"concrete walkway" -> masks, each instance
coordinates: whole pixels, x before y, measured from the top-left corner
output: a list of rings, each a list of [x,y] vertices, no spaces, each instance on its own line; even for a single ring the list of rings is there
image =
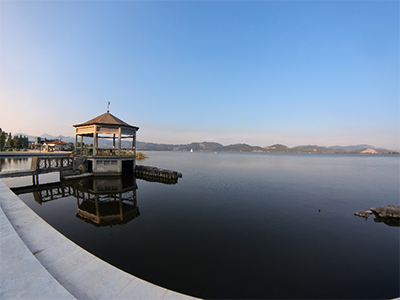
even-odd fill
[[[124,272],[101,260],[75,244],[57,231],[48,224],[35,213],[0,180],[0,299],[108,299],[180,299],[185,300],[198,299],[157,286]]]
[[[0,152],[0,157],[3,158],[22,157],[42,156],[52,156],[50,155],[59,156],[67,156],[71,154],[71,151],[62,151],[46,152],[38,150],[28,150],[28,151],[8,152]]]

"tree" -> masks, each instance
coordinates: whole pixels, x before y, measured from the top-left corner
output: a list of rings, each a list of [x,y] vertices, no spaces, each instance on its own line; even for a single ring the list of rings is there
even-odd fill
[[[15,149],[19,149],[20,147],[20,139],[19,137],[15,135],[12,140],[12,144]]]
[[[21,142],[21,146],[23,149],[27,149],[29,146],[29,142],[28,137],[24,136],[23,138],[22,136]]]
[[[0,128],[0,151],[4,149],[5,143],[7,139],[8,134]]]
[[[24,149],[28,148],[29,144],[29,141],[27,137],[22,135],[18,136],[15,135],[12,139],[11,142],[11,146],[16,149]]]
[[[8,147],[12,147],[13,145],[12,136],[11,132],[8,134],[8,138],[6,144]]]

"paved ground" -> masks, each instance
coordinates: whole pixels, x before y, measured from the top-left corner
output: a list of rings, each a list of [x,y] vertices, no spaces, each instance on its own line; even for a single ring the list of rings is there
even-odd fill
[[[112,299],[180,299],[184,300],[197,299],[149,283],[116,268],[94,256],[78,246],[58,232],[37,215],[0,180],[0,299]]]

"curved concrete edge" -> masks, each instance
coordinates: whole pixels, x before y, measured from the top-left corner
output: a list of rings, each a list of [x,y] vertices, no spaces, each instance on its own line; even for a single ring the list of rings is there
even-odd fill
[[[58,282],[50,274],[34,256],[21,239],[16,232],[1,208],[3,202],[3,198],[9,196],[10,191],[6,189],[0,179],[0,298],[3,299],[59,299],[76,299]]]
[[[94,256],[65,237],[48,224],[35,213],[0,180],[0,218],[1,224],[0,247],[0,279],[0,299],[7,299],[143,299],[198,299],[163,288],[142,280],[119,269]]]

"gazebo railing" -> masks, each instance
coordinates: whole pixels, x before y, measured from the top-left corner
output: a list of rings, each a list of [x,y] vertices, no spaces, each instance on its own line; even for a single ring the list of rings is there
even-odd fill
[[[95,156],[93,155],[100,156],[130,156],[134,155],[134,150],[131,148],[121,148],[121,154],[120,154],[118,149],[112,148],[98,148],[94,150],[93,148],[76,148],[74,152],[75,156]]]
[[[121,148],[121,153],[119,153],[119,150],[114,148],[97,148],[96,151],[96,155],[103,156],[120,156],[118,155],[125,156],[130,156],[134,155],[134,150],[131,148]]]

